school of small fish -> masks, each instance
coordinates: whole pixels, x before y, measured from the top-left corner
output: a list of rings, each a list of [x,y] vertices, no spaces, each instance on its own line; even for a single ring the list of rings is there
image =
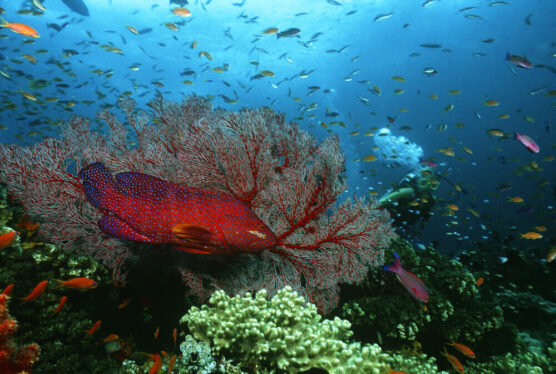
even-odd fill
[[[517,1],[494,1],[453,7],[445,2],[430,0],[407,4],[409,10],[420,15],[413,18],[387,3],[375,7],[341,0],[321,0],[318,13],[309,5],[295,5],[286,11],[287,17],[249,6],[245,0],[224,4],[207,0],[185,1],[183,5],[149,2],[115,8],[117,3],[71,11],[52,2],[30,1],[6,2],[0,12],[0,141],[29,144],[57,134],[59,126],[76,113],[93,116],[97,110],[113,108],[118,96],[130,96],[143,103],[159,92],[170,98],[195,93],[207,95],[215,105],[238,111],[242,106],[263,106],[286,112],[289,118],[320,137],[334,132],[349,149],[347,169],[359,173],[354,189],[378,196],[387,185],[374,182],[382,174],[379,151],[371,142],[383,126],[422,143],[426,156],[421,162],[432,169],[442,182],[434,212],[440,220],[434,231],[457,243],[490,239],[493,234],[503,232],[520,243],[545,245],[548,263],[556,257],[553,241],[555,207],[546,201],[556,194],[554,184],[556,140],[552,126],[556,112],[556,38],[548,33],[542,43],[546,51],[512,44],[512,35],[498,23],[511,24],[517,36],[541,26],[541,14],[515,12]],[[389,267],[417,301],[428,302],[426,287],[416,276],[404,270],[400,264]],[[432,26],[425,35],[418,30],[423,23],[436,24],[438,10],[446,17],[439,24],[455,24],[470,49],[462,51],[461,42],[441,26]],[[58,287],[88,289],[96,287],[89,279],[58,281]],[[0,234],[0,250],[10,247],[18,238],[17,231]],[[32,302],[46,290],[48,283],[39,284],[22,302]],[[453,354],[442,352],[458,372],[461,364]],[[417,198],[409,204],[415,211],[428,202]],[[68,298],[64,296],[53,313],[61,312]],[[91,335],[102,326],[100,321],[89,329]],[[161,356],[155,353],[151,358],[156,366]],[[365,28],[353,29],[353,24],[365,24]],[[117,22],[110,14],[118,13]]]

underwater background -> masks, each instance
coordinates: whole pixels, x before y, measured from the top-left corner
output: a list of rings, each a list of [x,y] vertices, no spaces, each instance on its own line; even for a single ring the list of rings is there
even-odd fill
[[[324,0],[289,1],[245,1],[13,0],[0,2],[4,27],[0,28],[0,144],[26,147],[50,138],[61,139],[63,125],[76,115],[91,118],[91,132],[111,134],[96,113],[105,109],[129,124],[121,99],[134,99],[136,107],[148,111],[156,97],[178,102],[191,95],[204,96],[212,106],[230,112],[248,108],[283,116],[321,143],[336,135],[346,163],[334,182],[339,190],[336,207],[348,198],[377,199],[391,216],[396,234],[384,223],[379,225],[390,244],[370,261],[365,279],[337,280],[342,288],[314,300],[321,313],[329,295],[333,301],[322,318],[287,289],[276,292],[272,299],[230,299],[217,292],[211,308],[197,309],[202,303],[193,296],[185,297],[184,274],[173,269],[176,254],[139,248],[130,257],[133,268],[124,286],[86,251],[68,252],[39,235],[38,225],[57,225],[25,210],[26,203],[12,197],[9,163],[1,165],[0,234],[19,233],[0,240],[0,290],[14,283],[9,310],[20,326],[9,342],[0,340],[0,351],[36,342],[41,349],[37,363],[32,349],[22,349],[21,356],[0,368],[2,372],[32,371],[39,373],[167,372],[172,359],[173,372],[293,372],[420,373],[453,372],[482,373],[548,373],[556,371],[556,298],[554,287],[556,204],[556,3],[548,0],[472,1],[425,0],[368,1]],[[94,278],[96,285],[56,288],[56,279]],[[395,275],[378,265],[393,265],[396,252],[407,272]],[[43,280],[49,279],[48,289],[18,305]],[[299,318],[290,330],[280,316],[291,313]],[[86,245],[108,239],[99,230]],[[414,291],[425,284],[430,302]],[[67,304],[54,313],[62,296],[67,296]],[[243,336],[250,328],[265,333]],[[350,321],[351,328],[334,317]],[[0,312],[8,309],[0,299]]]

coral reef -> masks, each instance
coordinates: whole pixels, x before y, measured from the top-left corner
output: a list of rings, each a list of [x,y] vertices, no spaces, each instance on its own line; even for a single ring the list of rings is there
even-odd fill
[[[200,308],[193,307],[180,321],[186,324],[196,339],[209,342],[216,352],[238,360],[251,372],[261,371],[263,368],[292,373],[315,368],[322,368],[331,373],[380,373],[388,370],[383,363],[386,357],[377,345],[362,345],[356,342],[349,343],[349,339],[352,334],[349,321],[338,319],[330,320],[322,319],[314,305],[308,303],[290,288],[286,286],[268,301],[266,291],[261,290],[253,298],[250,294],[231,298],[221,291],[214,292],[208,304]]]
[[[114,299],[100,290],[95,290],[91,293],[72,292],[64,289],[53,290],[51,285],[39,298],[12,309],[11,313],[18,319],[20,327],[18,341],[35,341],[41,348],[41,358],[33,368],[33,373],[68,373],[101,371],[108,372],[117,368],[117,363],[106,356],[103,347],[96,345],[94,339],[85,339],[85,332],[94,322],[98,309],[105,303],[115,303]],[[65,279],[76,277],[86,277],[94,279],[103,286],[110,281],[109,274],[102,265],[87,257],[63,251],[57,246],[39,241],[36,232],[22,227],[18,227],[22,239],[20,245],[3,249],[0,253],[0,289],[4,289],[9,284],[15,284],[12,295],[24,296],[39,282],[44,280]],[[6,223],[14,227],[19,223],[23,213],[21,208],[9,205],[4,199],[0,199],[0,206],[5,206]],[[53,311],[57,306],[62,295],[68,295],[68,302],[60,312],[53,316]],[[5,188],[0,185],[0,192]]]
[[[183,366],[199,374],[208,374],[216,370],[217,365],[211,353],[211,349],[208,343],[196,341],[191,335],[187,335],[184,340],[180,345],[180,349],[182,356],[179,360],[179,366]]]
[[[413,300],[408,292],[399,284],[395,277],[381,269],[371,269],[365,282],[360,286],[353,286],[346,290],[345,296],[348,300],[342,307],[341,316],[350,320],[355,327],[359,337],[364,340],[374,341],[378,334],[383,337],[387,347],[402,343],[408,345],[414,341],[433,341],[437,342],[431,351],[437,351],[438,345],[452,340],[464,343],[476,342],[488,332],[500,328],[503,321],[501,308],[492,302],[480,296],[473,275],[458,262],[446,259],[431,248],[416,253],[408,242],[401,239],[393,240],[388,257],[393,261],[393,251],[400,256],[404,268],[416,274],[428,286],[431,301],[425,305]]]
[[[467,363],[466,368],[468,374],[504,374],[508,373],[523,374],[539,374],[556,372],[556,341],[546,351],[541,343],[532,339],[526,334],[521,333],[518,337],[515,347],[511,347],[515,352],[509,352],[501,355],[491,356],[481,361]]]
[[[97,345],[94,338],[85,339],[85,333],[94,323],[96,315],[103,305],[117,302],[114,298],[106,294],[104,290],[93,290],[89,293],[73,292],[66,290],[53,290],[51,285],[37,300],[25,304],[13,311],[17,316],[21,326],[21,339],[37,341],[41,348],[41,359],[33,369],[33,374],[50,373],[93,372],[97,370],[108,372],[117,368],[117,363],[106,356],[103,347]],[[92,278],[105,285],[109,277],[104,267],[87,257],[67,253],[52,244],[38,243],[31,249],[24,250],[21,254],[14,248],[0,253],[0,288],[11,283],[15,284],[14,293],[23,296],[38,282],[44,280],[65,279],[81,276]],[[53,316],[53,311],[57,306],[62,295],[68,295],[68,301],[60,312]]]
[[[396,371],[404,372],[414,374],[448,374],[450,371],[442,371],[438,369],[435,357],[429,357],[423,353],[405,352],[387,351],[388,355],[384,362],[391,368],[395,368]]]
[[[14,374],[26,371],[30,372],[34,364],[38,361],[40,350],[38,345],[34,343],[26,346],[17,346],[12,339],[18,328],[18,323],[9,315],[8,308],[9,297],[4,294],[0,294],[0,372],[3,374]]]
[[[228,194],[243,202],[271,229],[278,239],[278,246],[257,254],[247,254],[219,260],[184,254],[179,262],[183,279],[191,292],[205,300],[215,289],[223,289],[230,294],[266,289],[270,295],[288,284],[324,312],[330,311],[338,302],[339,283],[357,284],[364,278],[368,268],[382,263],[384,250],[393,234],[387,212],[377,209],[375,201],[354,198],[338,202],[338,197],[346,188],[343,177],[344,159],[337,137],[332,136],[320,142],[294,124],[285,122],[284,117],[265,107],[255,110],[245,109],[239,112],[228,112],[221,109],[213,110],[209,100],[192,95],[179,104],[158,97],[149,104],[151,113],[137,110],[131,98],[121,98],[119,104],[126,116],[126,124],[119,122],[114,114],[102,110],[97,117],[110,127],[108,133],[93,130],[87,117],[75,117],[62,127],[62,139],[48,138],[29,147],[0,144],[0,180],[8,185],[9,192],[23,203],[27,214],[41,222],[39,232],[49,241],[65,249],[94,257],[112,270],[114,279],[123,281],[126,273],[123,268],[133,254],[141,255],[139,246],[108,237],[100,232],[96,221],[103,215],[86,201],[78,173],[84,166],[97,161],[104,163],[111,172],[139,171],[171,182]]]
[[[191,335],[187,335],[184,340],[180,345],[181,356],[178,356],[173,367],[172,374],[210,374],[214,373],[229,374],[241,374],[245,373],[240,367],[223,357],[214,357],[209,344],[205,342],[200,342],[194,339]],[[119,373],[124,374],[134,374],[142,372],[146,372],[152,367],[152,362],[148,361],[141,364],[130,358],[123,362]],[[169,368],[170,357],[162,357],[162,363],[161,372],[167,372]]]

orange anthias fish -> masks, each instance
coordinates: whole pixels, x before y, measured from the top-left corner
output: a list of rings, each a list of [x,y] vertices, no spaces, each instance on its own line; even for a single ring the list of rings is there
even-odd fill
[[[515,197],[510,197],[508,200],[508,202],[517,203],[523,203],[524,201],[524,199],[523,198],[518,196],[513,196]]]
[[[125,298],[118,306],[117,308],[119,309],[123,309],[124,308],[129,304],[131,300],[129,298]]]
[[[103,343],[107,343],[115,341],[119,339],[119,336],[116,334],[110,334],[105,338],[103,339]]]
[[[48,284],[48,280],[44,280],[44,281],[38,283],[28,296],[20,299],[24,302],[37,300],[36,299],[46,290]]]
[[[57,288],[65,287],[81,289],[89,289],[94,288],[98,285],[97,284],[94,280],[88,278],[80,277],[76,277],[78,278],[73,278],[65,281],[57,280],[58,284]]]
[[[3,249],[8,247],[14,242],[17,237],[18,233],[15,231],[11,231],[0,235],[0,249]]]
[[[29,231],[35,231],[39,226],[39,224],[32,221],[30,217],[28,216],[23,216],[19,221],[17,225],[18,228]]]
[[[473,351],[468,347],[462,344],[456,343],[452,341],[451,343],[445,343],[454,347],[461,352],[461,353],[470,358],[476,358],[476,357]]]
[[[155,374],[160,372],[162,365],[161,357],[159,353],[155,353],[153,356],[154,363],[153,364],[153,365],[149,371],[149,374]]]
[[[53,314],[56,314],[62,309],[65,304],[67,300],[67,296],[62,296],[57,307],[53,312]]]
[[[2,294],[9,296],[10,296],[13,291],[14,286],[13,282],[12,284],[9,284],[2,292]]]
[[[464,373],[464,369],[458,358],[453,355],[449,354],[446,350],[446,348],[444,348],[444,352],[439,352],[444,356],[445,356],[450,363],[457,372],[462,374]]]
[[[6,27],[10,29],[12,31],[16,33],[35,38],[39,38],[40,36],[38,32],[34,29],[24,24],[18,23],[11,23],[0,17],[0,21],[4,22],[2,23],[4,24],[0,24],[0,27]]]
[[[402,266],[401,261],[398,255],[394,252],[395,258],[395,263],[389,267],[383,266],[383,268],[389,271],[393,272],[397,274],[398,279],[402,284],[411,294],[414,298],[422,302],[428,303],[429,299],[429,296],[427,288],[423,282],[414,274],[406,270]]]
[[[93,326],[86,332],[87,336],[89,336],[95,333],[100,327],[102,323],[102,321],[101,320],[97,320]]]
[[[544,236],[542,234],[535,232],[528,232],[524,234],[520,234],[520,237],[524,239],[535,240],[540,239]]]
[[[171,374],[175,364],[176,360],[176,355],[172,355],[172,356],[169,362],[168,367],[168,373]]]

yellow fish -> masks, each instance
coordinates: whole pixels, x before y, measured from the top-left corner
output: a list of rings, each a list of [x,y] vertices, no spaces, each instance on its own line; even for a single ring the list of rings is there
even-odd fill
[[[374,155],[368,155],[364,157],[363,156],[363,161],[368,162],[372,162],[377,160],[377,157]]]
[[[490,106],[490,107],[494,106],[498,106],[499,104],[499,102],[498,101],[493,99],[488,99],[490,100],[486,100],[483,104],[485,106]]]
[[[37,101],[37,98],[35,96],[20,89],[20,92],[22,96],[29,100],[33,101]]]

